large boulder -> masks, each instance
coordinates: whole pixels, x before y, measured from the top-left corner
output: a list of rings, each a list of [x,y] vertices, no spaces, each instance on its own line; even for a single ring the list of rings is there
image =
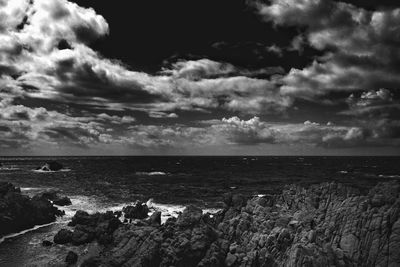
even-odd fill
[[[72,240],[73,232],[67,229],[61,229],[54,237],[54,243],[59,244],[66,244],[71,242]]]
[[[128,206],[123,208],[123,212],[125,216],[125,218],[130,219],[143,219],[148,217],[149,210],[148,206],[144,203],[140,202],[138,202],[133,206]]]
[[[53,199],[53,204],[57,205],[58,206],[67,206],[72,205],[72,203],[70,199],[71,198],[69,198],[65,196],[63,197],[58,198],[54,200]]]

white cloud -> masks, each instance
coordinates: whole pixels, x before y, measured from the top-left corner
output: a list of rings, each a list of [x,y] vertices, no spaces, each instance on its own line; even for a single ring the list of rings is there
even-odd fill
[[[330,50],[325,55],[315,60],[311,65],[301,69],[292,69],[283,79],[282,93],[298,97],[312,99],[316,96],[325,95],[332,91],[376,90],[380,87],[398,88],[400,84],[400,73],[397,67],[400,61],[399,46],[399,40],[400,9],[389,9],[377,11],[368,11],[350,4],[328,0],[324,1],[318,0],[274,0],[269,4],[258,4],[259,11],[267,21],[271,21],[277,26],[297,26],[307,29],[297,37],[295,47],[299,49],[297,40],[305,39],[308,45],[319,50]]]

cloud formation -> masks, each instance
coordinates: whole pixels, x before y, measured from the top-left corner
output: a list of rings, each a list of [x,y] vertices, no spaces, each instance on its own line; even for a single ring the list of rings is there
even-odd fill
[[[267,112],[279,113],[291,106],[291,99],[280,95],[273,81],[257,77],[283,73],[283,69],[279,67],[268,67],[264,69],[252,70],[236,67],[231,64],[213,61],[208,59],[190,60],[181,60],[164,69],[157,75],[134,71],[119,61],[106,59],[90,48],[87,44],[109,33],[109,26],[103,17],[95,13],[93,9],[84,8],[65,0],[39,0],[35,1],[21,0],[18,6],[9,0],[1,8],[6,11],[1,23],[2,29],[0,33],[0,70],[3,83],[7,83],[6,87],[17,88],[20,92],[19,97],[49,99],[69,103],[77,103],[93,108],[100,108],[112,110],[139,110],[154,114],[165,112],[172,114],[177,110],[189,110],[206,111],[220,109],[253,114]]]
[[[271,22],[277,27],[295,26],[305,29],[294,41],[304,36],[308,45],[318,50],[327,52],[321,57],[316,59],[311,65],[301,69],[292,69],[283,79],[282,93],[310,98],[317,95],[325,94],[329,91],[375,90],[381,88],[399,88],[400,83],[399,66],[400,61],[399,46],[399,29],[396,25],[400,24],[400,9],[389,9],[377,11],[368,11],[351,4],[329,0],[325,1],[319,0],[274,0],[269,4],[258,4],[259,12],[263,15],[264,19]]]
[[[285,50],[277,45],[270,45],[262,49],[282,59],[288,50],[302,50],[307,46],[322,52],[310,65],[287,72],[280,66],[267,66],[263,68],[249,68],[204,57],[196,60],[180,59],[167,64],[158,72],[152,74],[134,70],[119,60],[107,59],[90,47],[91,43],[110,34],[110,27],[105,19],[90,8],[84,8],[66,0],[0,0],[0,145],[3,150],[26,150],[49,146],[83,148],[125,146],[144,149],[161,147],[242,146],[254,146],[262,144],[285,145],[298,145],[329,148],[366,146],[399,146],[400,119],[396,114],[400,108],[398,93],[400,78],[399,28],[395,26],[400,24],[400,9],[368,11],[349,4],[327,0],[273,0],[268,4],[258,4],[259,13],[276,27],[298,27],[300,33],[291,41],[291,47]],[[313,114],[301,121],[285,117],[285,122],[279,122],[284,116],[297,111],[298,99],[335,105],[347,105],[347,109],[337,113],[345,119],[334,124],[311,122]],[[214,119],[208,120],[197,119],[202,116]],[[196,120],[187,114],[196,114]],[[339,92],[340,97],[331,96]]]

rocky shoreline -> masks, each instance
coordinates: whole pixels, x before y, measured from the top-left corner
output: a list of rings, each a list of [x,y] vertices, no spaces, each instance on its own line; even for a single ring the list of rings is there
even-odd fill
[[[143,214],[137,215],[138,210],[133,207],[129,209],[138,219],[122,222],[118,219],[122,214],[112,212],[90,215],[84,212],[77,212],[70,224],[74,230],[63,229],[57,234],[54,241],[69,246],[72,251],[68,254],[67,262],[73,264],[77,261],[79,266],[247,266],[400,266],[400,184],[396,182],[379,183],[366,194],[361,193],[358,189],[335,183],[327,183],[302,187],[295,185],[286,186],[280,194],[260,196],[249,199],[243,196],[229,194],[224,196],[225,208],[215,215],[203,214],[202,210],[193,206],[188,206],[179,217],[168,219],[164,225],[160,224],[159,213],[155,213],[149,218],[143,219]],[[80,253],[82,244],[89,245],[90,252]]]
[[[55,221],[57,217],[65,215],[64,213],[55,207],[53,205],[45,195],[38,195],[31,198],[28,196],[22,194],[20,189],[10,183],[2,182],[0,184],[0,237],[11,233],[15,233],[24,230],[29,229],[35,226],[47,224]]]

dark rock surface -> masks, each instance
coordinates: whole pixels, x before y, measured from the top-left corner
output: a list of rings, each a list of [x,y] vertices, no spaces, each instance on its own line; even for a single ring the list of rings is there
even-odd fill
[[[160,211],[155,211],[150,217],[148,220],[149,223],[153,225],[160,225],[161,223],[161,215],[162,215]]]
[[[78,260],[78,256],[75,252],[71,251],[69,251],[66,257],[65,262],[69,265],[75,264]]]
[[[54,207],[49,200],[40,196],[36,196],[32,198],[21,194],[20,189],[9,183],[1,182],[0,185],[0,236],[31,228],[36,225],[46,224],[55,221],[57,216],[62,216],[63,212]]]
[[[72,240],[72,238],[73,232],[67,229],[61,229],[54,237],[54,243],[59,244],[66,244],[71,242]]]
[[[38,195],[39,196],[48,200],[52,201],[54,205],[63,206],[67,206],[72,205],[71,199],[66,196],[60,196],[58,191],[56,190],[50,190],[48,191],[47,191]]]
[[[148,217],[149,209],[146,204],[145,204],[141,202],[137,202],[134,206],[128,206],[123,208],[123,210],[122,210],[125,215],[125,218],[130,219],[143,219]]]
[[[70,199],[71,198],[69,198],[65,196],[63,197],[58,198],[54,200],[53,199],[53,204],[60,206],[67,206],[72,205],[72,203]]]
[[[42,243],[43,246],[45,247],[49,247],[53,245],[53,242],[52,242],[48,240],[44,240]]]
[[[65,244],[70,243],[73,245],[77,246],[91,242],[95,240],[101,244],[106,244],[111,243],[113,238],[112,235],[115,230],[119,227],[121,223],[117,217],[113,212],[108,212],[103,214],[97,213],[91,215],[83,211],[78,211],[72,219],[68,226],[74,226],[74,232],[67,229],[62,229],[56,234],[54,238],[54,242],[58,244]]]
[[[332,182],[303,188],[297,185],[287,186],[280,194],[248,199],[239,195],[225,195],[226,207],[215,216],[203,215],[200,209],[189,205],[177,219],[171,218],[163,226],[149,223],[120,225],[112,230],[112,241],[106,244],[100,254],[85,261],[82,266],[400,266],[400,184],[396,182],[378,184],[366,194],[362,194],[356,189]],[[91,221],[86,218],[81,213],[79,221]]]

